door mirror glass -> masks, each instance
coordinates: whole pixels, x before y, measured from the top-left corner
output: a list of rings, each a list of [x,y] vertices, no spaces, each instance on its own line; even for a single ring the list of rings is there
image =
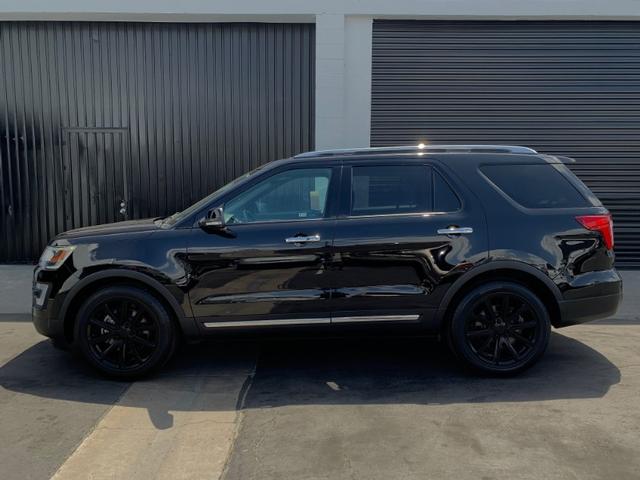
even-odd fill
[[[210,229],[221,229],[225,228],[225,224],[223,207],[218,207],[208,211],[206,216],[201,219],[199,223],[201,228]]]

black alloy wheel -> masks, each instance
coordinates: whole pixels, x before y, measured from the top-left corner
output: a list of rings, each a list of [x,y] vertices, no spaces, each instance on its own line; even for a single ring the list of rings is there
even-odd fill
[[[81,351],[91,364],[105,374],[121,378],[133,378],[143,375],[165,363],[173,352],[175,341],[173,323],[164,306],[151,294],[135,287],[123,287],[108,287],[95,293],[84,303],[79,312],[78,317],[76,336]]]
[[[527,368],[540,358],[547,346],[550,334],[550,321],[548,313],[542,301],[533,293],[520,284],[509,282],[493,282],[474,289],[465,296],[456,310],[451,325],[450,340],[456,354],[468,365],[475,369],[488,373],[515,373]]]

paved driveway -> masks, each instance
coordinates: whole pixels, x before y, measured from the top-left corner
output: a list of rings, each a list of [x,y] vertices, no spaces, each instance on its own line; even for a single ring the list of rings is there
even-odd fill
[[[545,360],[525,374],[509,379],[476,378],[463,373],[437,343],[412,339],[344,340],[211,344],[185,349],[160,376],[133,384],[103,380],[70,355],[54,350],[21,316],[0,315],[0,462],[3,478],[151,478],[299,479],[552,478],[640,478],[640,318],[634,293],[640,273],[627,280],[625,308],[615,319],[555,331]]]
[[[640,478],[640,325],[603,325],[586,327],[554,334],[545,360],[522,376],[506,380],[471,378],[453,366],[448,354],[435,346],[413,341],[341,343],[288,346],[269,345],[261,354],[256,375],[245,403],[244,416],[225,479],[413,479],[436,478],[475,479],[505,478],[536,479]]]

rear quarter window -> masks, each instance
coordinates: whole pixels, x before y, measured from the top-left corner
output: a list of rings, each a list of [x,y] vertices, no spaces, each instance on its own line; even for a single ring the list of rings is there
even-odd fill
[[[482,173],[505,194],[517,203],[527,208],[579,208],[591,206],[590,202],[575,188],[569,180],[552,165],[548,164],[525,165],[519,164],[517,165],[489,165],[481,167]]]

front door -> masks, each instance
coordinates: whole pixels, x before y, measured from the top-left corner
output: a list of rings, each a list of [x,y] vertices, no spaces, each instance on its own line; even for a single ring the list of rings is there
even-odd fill
[[[189,293],[194,314],[204,328],[212,331],[222,328],[291,325],[318,325],[330,323],[330,285],[328,267],[330,262],[335,220],[331,212],[340,169],[335,167],[306,165],[302,168],[298,166],[274,171],[266,178],[261,178],[228,200],[224,206],[226,230],[221,232],[209,232],[195,228],[187,255],[193,284]]]
[[[440,170],[417,159],[389,162],[368,160],[344,162],[341,209],[336,225],[334,245],[335,253],[334,264],[337,269],[333,320],[334,324],[407,322],[412,323],[429,323],[448,285],[473,263],[485,259],[487,255],[487,240],[483,214],[477,202],[469,201],[470,193],[457,186]]]

